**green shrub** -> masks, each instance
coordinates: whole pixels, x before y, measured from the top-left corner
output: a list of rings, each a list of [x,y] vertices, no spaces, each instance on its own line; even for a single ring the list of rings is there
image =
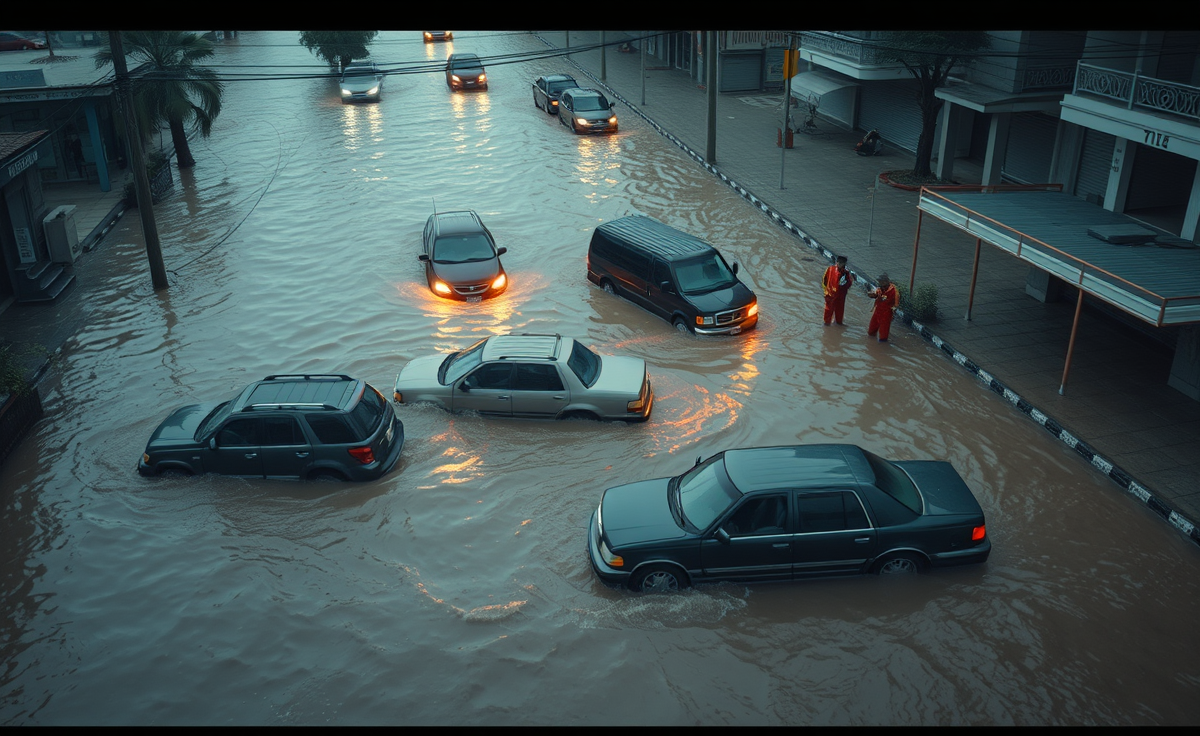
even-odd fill
[[[924,284],[917,284],[911,295],[907,287],[897,284],[897,289],[899,293],[899,306],[906,314],[919,321],[925,322],[936,321],[938,314],[938,291],[936,285],[928,283]]]

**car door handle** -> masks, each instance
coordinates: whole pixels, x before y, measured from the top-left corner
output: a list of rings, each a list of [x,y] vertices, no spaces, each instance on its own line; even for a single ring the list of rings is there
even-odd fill
[[[552,399],[560,401],[565,401],[566,397],[561,395],[557,395],[552,397],[554,398]]]
[[[510,400],[508,395],[499,395],[501,396],[497,396],[497,400],[502,401]]]
[[[257,458],[258,454],[259,453],[247,453],[244,455],[245,459],[253,459]]]
[[[310,452],[306,451],[302,452],[296,452],[295,455],[299,458],[304,458],[309,456]]]
[[[785,549],[790,547],[790,543],[776,543],[771,546],[777,549]]]
[[[854,543],[862,544],[869,543],[872,539],[869,537],[862,537],[854,539]]]

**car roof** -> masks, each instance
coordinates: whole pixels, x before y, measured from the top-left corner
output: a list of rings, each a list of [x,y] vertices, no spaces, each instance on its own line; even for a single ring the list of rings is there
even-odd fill
[[[451,54],[448,58],[448,60],[469,60],[473,59],[478,60],[479,58],[477,54],[471,53],[457,53]]]
[[[437,231],[439,235],[481,232],[483,228],[481,220],[475,212],[471,210],[434,213],[434,217],[437,224]]]
[[[489,361],[510,358],[540,359],[550,361],[558,360],[561,345],[564,341],[573,342],[572,338],[565,338],[557,334],[539,334],[517,333],[506,335],[499,335],[489,338],[482,355],[482,360]]]
[[[622,218],[604,223],[597,227],[597,231],[612,240],[623,243],[633,243],[645,250],[670,260],[716,251],[711,245],[700,239],[646,216],[639,215]]]
[[[543,79],[548,82],[557,81],[569,81],[574,82],[576,81],[572,76],[563,74],[544,75]]]
[[[578,88],[578,87],[563,91],[566,92],[571,92],[572,97],[591,96],[603,97],[604,96],[602,92],[598,90],[590,88]]]
[[[256,408],[269,409],[281,407],[339,409],[347,408],[356,393],[361,381],[340,374],[271,375],[251,386],[234,406],[234,411],[251,411]]]
[[[725,468],[730,478],[742,493],[766,490],[815,488],[855,486],[874,481],[875,476],[861,448],[846,444],[816,444],[729,450],[724,453]]]

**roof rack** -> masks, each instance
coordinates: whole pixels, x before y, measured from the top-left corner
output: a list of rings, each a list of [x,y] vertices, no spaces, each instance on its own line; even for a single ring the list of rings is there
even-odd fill
[[[280,374],[276,375],[269,375],[263,381],[282,380],[334,380],[353,381],[356,379],[344,374]]]
[[[294,410],[317,409],[337,411],[339,407],[326,403],[306,403],[285,402],[281,403],[256,403],[245,406],[239,411],[246,412],[257,410]]]

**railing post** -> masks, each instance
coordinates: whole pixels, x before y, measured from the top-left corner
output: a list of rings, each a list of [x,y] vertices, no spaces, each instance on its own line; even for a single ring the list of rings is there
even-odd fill
[[[1127,107],[1127,109],[1132,109],[1136,95],[1135,93],[1140,73],[1140,69],[1137,69],[1133,74]]]

